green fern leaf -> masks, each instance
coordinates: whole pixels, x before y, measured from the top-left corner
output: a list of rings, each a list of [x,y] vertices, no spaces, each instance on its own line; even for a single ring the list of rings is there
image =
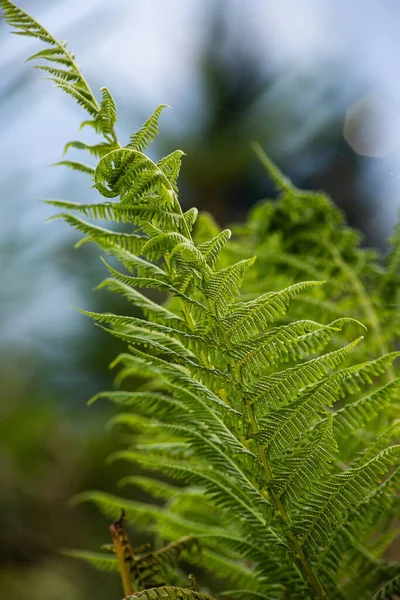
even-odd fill
[[[83,163],[72,161],[60,161],[52,164],[54,165],[51,166],[65,166],[73,170],[74,170],[88,174],[93,176],[94,174],[94,168],[90,166]]]
[[[158,124],[160,116],[162,112],[168,105],[160,105],[154,112],[140,129],[135,133],[131,135],[129,142],[127,146],[128,147],[140,152],[143,152],[151,142],[153,142],[158,133]]]
[[[84,204],[68,201],[55,200],[45,199],[44,202],[50,205],[63,210],[73,211],[74,210],[94,219],[98,219],[114,221],[118,220],[118,213],[114,213],[114,205],[111,203],[89,204]]]
[[[198,250],[202,253],[207,264],[211,268],[213,268],[223,247],[231,237],[231,231],[227,229],[221,232],[209,241],[198,245]]]
[[[244,303],[237,302],[230,315],[225,319],[226,333],[231,337],[232,341],[236,342],[246,338],[251,334],[255,334],[264,329],[277,317],[285,313],[290,302],[299,292],[315,286],[321,285],[322,282],[309,281],[293,285],[280,292],[270,292],[254,300]]]
[[[117,114],[115,102],[108,88],[104,87],[101,88],[102,96],[102,100],[100,106],[100,110],[97,117],[97,121],[99,122],[99,129],[106,135],[114,136],[114,130],[117,119]]]
[[[256,258],[251,258],[236,263],[230,267],[219,271],[207,279],[203,289],[204,293],[210,300],[217,314],[221,314],[225,313],[237,294],[247,271],[254,262]]]
[[[295,366],[262,378],[252,384],[249,388],[248,394],[252,404],[258,414],[264,414],[271,408],[275,408],[288,403],[299,394],[303,387],[318,382],[326,376],[329,370],[338,367],[350,355],[353,350],[363,338],[360,337],[344,347],[306,362],[298,364]]]
[[[173,189],[177,192],[177,179],[178,179],[181,166],[181,160],[185,153],[180,150],[176,150],[165,157],[161,159],[157,162],[157,166],[166,177]]]
[[[331,476],[329,480],[316,486],[316,490],[308,494],[305,499],[307,506],[302,517],[295,524],[294,529],[311,555],[318,554],[321,549],[321,544],[325,543],[340,527],[347,515],[347,511],[356,509],[357,505],[364,501],[365,497],[375,489],[379,480],[378,474],[387,472],[390,466],[398,462],[400,458],[400,446],[393,446],[384,450],[360,468],[350,469],[345,473]]]

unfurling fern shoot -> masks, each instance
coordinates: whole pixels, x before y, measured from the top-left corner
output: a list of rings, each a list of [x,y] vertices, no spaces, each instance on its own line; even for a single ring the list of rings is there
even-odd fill
[[[218,580],[227,598],[245,600],[349,599],[391,598],[399,591],[400,565],[382,557],[397,533],[393,527],[398,505],[400,447],[395,443],[400,429],[394,417],[400,385],[393,363],[398,356],[376,314],[376,307],[365,297],[353,238],[341,221],[336,223],[332,207],[316,198],[315,205],[327,219],[322,237],[314,222],[315,243],[332,243],[324,235],[333,222],[341,244],[333,272],[319,267],[292,219],[293,239],[284,238],[278,250],[256,234],[273,221],[275,237],[290,224],[268,205],[258,207],[259,230],[253,221],[236,230],[233,241],[229,230],[220,231],[210,218],[192,209],[183,211],[178,199],[177,181],[183,152],[176,151],[155,163],[146,154],[147,146],[156,137],[162,104],[124,146],[116,135],[117,108],[109,89],[103,88],[98,101],[80,71],[72,54],[39,24],[8,0],[0,0],[3,14],[16,33],[40,39],[46,46],[32,57],[59,87],[73,97],[87,114],[83,124],[93,127],[101,138],[93,147],[76,140],[65,145],[91,154],[92,165],[65,160],[61,163],[88,175],[102,198],[97,204],[81,204],[71,201],[48,201],[70,225],[122,264],[117,270],[104,259],[106,278],[101,286],[121,295],[142,312],[140,318],[83,311],[111,334],[125,341],[127,350],[114,361],[121,387],[129,377],[140,378],[144,384],[136,391],[113,390],[99,393],[95,398],[108,398],[122,409],[112,421],[135,431],[135,443],[115,452],[112,458],[139,465],[155,476],[127,476],[122,483],[144,490],[164,502],[161,507],[111,495],[104,491],[83,492],[78,500],[94,502],[106,516],[117,520],[123,506],[127,521],[154,533],[167,544],[158,554],[164,578],[146,590],[139,556],[131,555],[131,581],[125,572],[125,588],[135,598],[210,598],[193,589],[170,558],[179,546],[188,562],[203,566],[205,587],[208,573]],[[397,298],[397,253],[393,251],[386,276],[379,276],[383,296]],[[294,211],[301,198],[268,162],[268,168],[286,195],[278,206]],[[115,556],[82,552],[78,554],[102,568],[115,570]],[[124,233],[88,222],[85,218],[127,224]],[[322,289],[337,290],[346,281],[346,297],[326,298]],[[370,330],[366,334],[351,303],[360,304]],[[158,290],[167,298],[160,304],[149,299],[145,290]],[[189,539],[201,545],[201,553],[190,551]],[[289,282],[283,290],[275,289],[280,276]],[[303,281],[300,272],[312,274],[311,280]],[[348,306],[349,316],[336,313]],[[274,269],[263,268],[268,258]],[[302,260],[296,262],[296,247]]]

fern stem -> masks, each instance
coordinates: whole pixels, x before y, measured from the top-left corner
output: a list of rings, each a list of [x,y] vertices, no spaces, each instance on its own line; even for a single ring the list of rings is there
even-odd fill
[[[294,548],[308,582],[318,600],[328,600],[327,594],[320,583],[316,574],[305,557],[301,543],[293,533],[290,528],[291,522],[290,518],[279,497],[273,490],[270,493],[281,519],[288,528],[288,536]],[[257,442],[259,453],[267,481],[272,480],[272,475],[267,456],[265,445]],[[258,433],[259,429],[254,413],[252,405],[249,403],[247,407],[249,418],[253,433]]]
[[[132,579],[126,558],[128,554],[134,555],[126,534],[122,525],[124,515],[123,511],[120,519],[114,522],[110,527],[114,547],[118,563],[119,571],[124,594],[126,596],[130,595],[134,592]]]

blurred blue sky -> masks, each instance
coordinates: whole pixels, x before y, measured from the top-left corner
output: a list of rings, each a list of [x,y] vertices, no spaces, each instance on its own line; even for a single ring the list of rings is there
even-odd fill
[[[359,155],[371,157],[362,161],[357,183],[367,203],[375,202],[370,224],[388,234],[394,222],[400,199],[400,79],[398,75],[400,51],[400,2],[391,0],[187,0],[20,0],[20,4],[59,38],[67,39],[94,90],[107,84],[120,106],[120,135],[124,141],[160,103],[167,103],[173,108],[162,118],[162,129],[176,140],[197,134],[208,122],[210,106],[205,97],[205,82],[201,64],[216,8],[225,31],[216,51],[218,55],[251,56],[268,85],[259,94],[246,117],[257,128],[266,113],[276,132],[267,149],[277,162],[294,163],[299,171],[316,172],[330,157],[331,148],[312,144],[329,120],[340,120],[348,142]],[[82,175],[47,166],[60,158],[65,141],[76,138],[82,115],[71,99],[41,80],[41,74],[22,61],[38,48],[32,40],[8,35],[8,26],[0,24],[0,192],[0,255],[2,279],[0,294],[1,335],[6,343],[16,342],[51,353],[59,351],[54,340],[67,339],[83,327],[82,318],[70,310],[71,305],[83,306],[85,291],[61,270],[55,258],[67,241],[78,238],[61,222],[43,223],[54,211],[37,201],[39,197],[86,201],[92,190]]]

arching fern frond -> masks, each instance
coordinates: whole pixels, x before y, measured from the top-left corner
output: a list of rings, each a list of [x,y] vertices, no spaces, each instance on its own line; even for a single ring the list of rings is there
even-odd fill
[[[221,231],[214,221],[193,208],[182,211],[176,187],[183,152],[177,150],[155,163],[143,152],[157,134],[162,104],[123,148],[116,135],[117,109],[108,88],[102,88],[99,105],[67,48],[9,0],[0,0],[6,19],[18,33],[40,39],[48,46],[34,55],[41,68],[89,113],[88,124],[103,138],[95,145],[72,141],[66,147],[90,152],[98,164],[93,168],[77,161],[60,161],[65,166],[90,175],[103,201],[89,205],[50,199],[47,203],[63,211],[59,216],[85,236],[79,244],[90,241],[122,264],[118,268],[105,263],[110,275],[98,286],[122,295],[140,312],[133,316],[82,311],[127,346],[111,365],[119,370],[116,381],[122,389],[100,393],[91,399],[108,398],[119,411],[108,425],[127,429],[126,444],[112,456],[153,472],[153,478],[128,474],[121,483],[139,486],[163,503],[161,507],[96,492],[83,493],[80,500],[94,502],[113,521],[113,540],[129,598],[209,598],[186,586],[172,560],[196,538],[201,541],[204,572],[216,576],[229,598],[276,600],[343,600],[381,598],[397,591],[397,567],[380,557],[397,533],[392,526],[398,514],[399,465],[398,422],[393,418],[398,406],[399,380],[392,362],[400,355],[393,349],[400,328],[398,313],[398,268],[397,233],[385,269],[376,263],[376,254],[360,247],[360,236],[346,226],[342,216],[324,194],[299,191],[257,147],[257,152],[280,193],[277,202],[262,202],[252,210],[248,222],[230,230]],[[163,545],[158,551],[134,553],[122,529],[120,510],[123,506],[129,522],[156,535]],[[124,223],[127,231],[110,230],[85,221],[81,216]],[[93,554],[80,556],[106,570],[114,570],[115,561]],[[165,570],[165,581],[154,581],[156,564]],[[199,568],[199,556],[187,551],[184,558]],[[368,328],[365,338],[357,337],[362,320]],[[314,280],[301,281],[306,274]]]

